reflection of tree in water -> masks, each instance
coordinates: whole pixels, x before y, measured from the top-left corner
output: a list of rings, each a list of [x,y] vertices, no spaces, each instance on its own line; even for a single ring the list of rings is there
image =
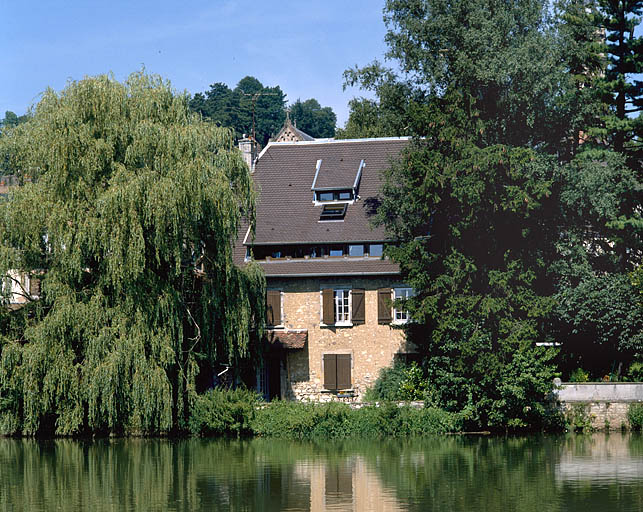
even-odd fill
[[[133,510],[322,510],[326,507],[367,510],[374,504],[381,508],[382,496],[392,498],[386,502],[389,510],[443,510],[600,511],[643,510],[643,477],[619,482],[588,471],[571,480],[566,465],[601,459],[617,464],[635,464],[643,460],[643,439],[638,435],[614,436],[536,436],[520,438],[469,437],[441,437],[407,440],[301,443],[273,440],[234,441],[218,440],[189,440],[173,441],[137,439],[84,442],[65,440],[44,441],[0,439],[0,510]]]

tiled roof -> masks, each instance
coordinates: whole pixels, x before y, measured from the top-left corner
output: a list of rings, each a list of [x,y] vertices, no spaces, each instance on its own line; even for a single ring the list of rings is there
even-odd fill
[[[274,345],[279,345],[283,348],[290,349],[300,349],[304,347],[308,339],[308,334],[307,330],[304,329],[300,330],[271,330],[266,333],[266,338],[268,342]]]
[[[255,239],[247,242],[254,244],[322,243],[361,241],[382,241],[388,239],[383,227],[371,227],[371,221],[378,203],[377,195],[381,185],[381,174],[399,154],[408,143],[408,138],[391,138],[387,139],[371,139],[282,143],[271,143],[264,149],[256,163],[254,177],[259,193],[256,216],[257,220]],[[361,161],[365,160],[358,191],[359,199],[348,207],[343,221],[320,221],[321,206],[314,206],[311,187],[315,176],[317,161],[321,159],[324,172],[320,174],[324,186],[337,182],[339,187],[352,186]]]

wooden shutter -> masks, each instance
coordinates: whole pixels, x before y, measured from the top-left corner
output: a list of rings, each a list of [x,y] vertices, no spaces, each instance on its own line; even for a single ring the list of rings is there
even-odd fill
[[[39,278],[31,277],[29,283],[29,295],[32,297],[38,297],[40,296],[41,288],[41,281]]]
[[[378,323],[382,324],[386,324],[391,322],[392,318],[391,311],[392,304],[391,299],[391,288],[383,288],[378,290]]]
[[[281,325],[281,292],[277,290],[269,290],[267,293],[267,316],[266,320],[268,325]]]
[[[352,309],[351,320],[353,324],[359,325],[365,323],[365,290],[361,289],[353,289],[351,293],[352,297]]]
[[[324,389],[337,389],[337,354],[324,354],[323,358],[324,372]]]
[[[330,325],[335,323],[334,316],[334,294],[332,289],[325,289],[322,291],[323,315],[322,314],[323,324]]]
[[[349,389],[352,387],[351,382],[351,354],[337,354],[337,389]]]

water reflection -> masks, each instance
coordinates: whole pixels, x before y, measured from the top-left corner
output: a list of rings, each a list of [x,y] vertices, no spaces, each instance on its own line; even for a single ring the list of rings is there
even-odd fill
[[[279,510],[302,511],[345,510],[364,511],[441,510],[602,511],[643,511],[643,441],[640,435],[597,435],[508,438],[454,436],[422,439],[369,442],[298,443],[269,440],[237,441],[207,440],[105,440],[93,442],[62,440],[44,442],[0,439],[0,510],[133,510],[218,510]]]

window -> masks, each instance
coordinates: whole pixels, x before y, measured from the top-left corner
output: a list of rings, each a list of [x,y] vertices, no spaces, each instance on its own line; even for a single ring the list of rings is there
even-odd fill
[[[331,246],[329,252],[329,256],[334,257],[340,257],[344,255],[344,247],[342,246]]]
[[[400,305],[394,308],[393,313],[393,323],[405,323],[409,321],[409,315],[408,310],[400,309]],[[411,288],[394,288],[394,300],[408,300],[413,294]]]
[[[320,221],[337,220],[343,220],[347,208],[347,204],[331,204],[323,206],[322,211],[320,215]]]
[[[324,354],[322,363],[323,367],[324,383],[324,388],[330,390],[335,390],[350,389],[352,386],[351,375],[352,359],[351,354]]]
[[[316,192],[316,197],[317,201],[321,202],[344,201],[351,201],[353,198],[353,190],[337,190],[333,191]]]
[[[349,290],[334,290],[335,316],[335,324],[345,324],[350,323],[350,308],[349,310],[350,295]]]
[[[351,319],[351,309],[352,297],[351,290],[347,289],[324,289],[321,294],[322,300],[322,324],[328,325],[345,326],[352,326]]]
[[[383,253],[383,244],[370,244],[369,247],[369,256],[374,257],[382,257]]]
[[[359,244],[361,245],[349,245],[349,256],[357,257],[361,257],[364,256],[364,245]]]

